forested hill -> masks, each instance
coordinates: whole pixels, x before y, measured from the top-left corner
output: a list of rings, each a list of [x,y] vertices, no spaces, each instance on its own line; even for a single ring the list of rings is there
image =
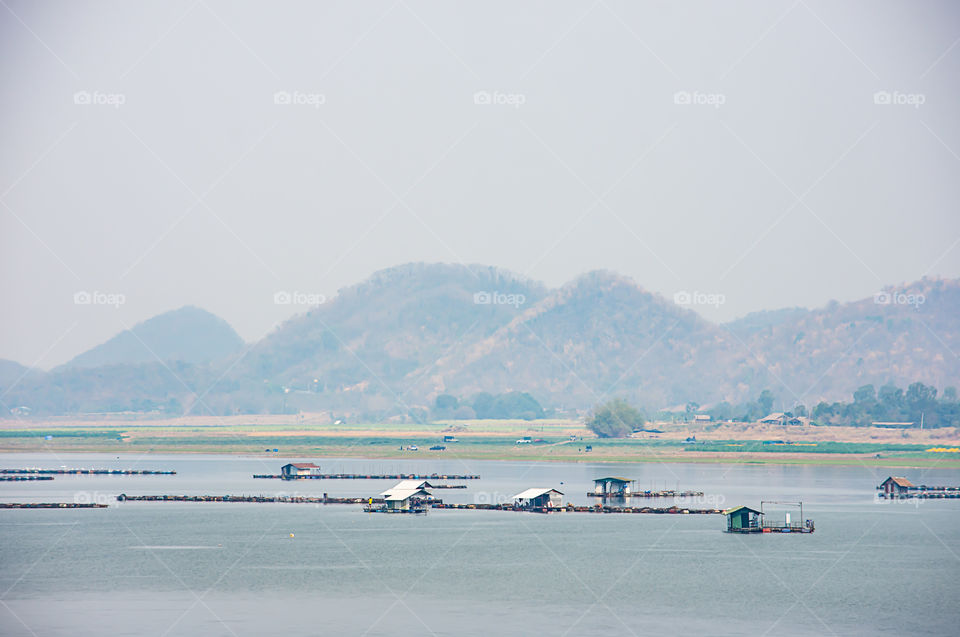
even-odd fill
[[[294,317],[247,350],[226,323],[195,308],[154,318],[52,372],[24,371],[11,365],[0,377],[3,408],[26,406],[36,415],[130,410],[207,411],[220,414],[334,410],[379,419],[429,409],[440,394],[467,398],[482,393],[496,395],[527,392],[544,406],[581,411],[609,396],[622,396],[650,410],[691,402],[740,404],[771,388],[780,406],[847,400],[859,386],[909,385],[917,381],[943,389],[960,383],[960,280],[927,279],[891,288],[853,303],[832,302],[819,309],[794,308],[758,313],[720,326],[614,272],[590,272],[555,290],[516,274],[486,266],[410,264],[381,271],[307,312]],[[136,345],[142,340],[167,360],[162,365]]]

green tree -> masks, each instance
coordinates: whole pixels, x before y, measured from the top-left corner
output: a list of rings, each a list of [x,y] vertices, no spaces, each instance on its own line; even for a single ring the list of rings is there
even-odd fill
[[[764,389],[761,393],[757,401],[757,403],[762,413],[761,417],[765,416],[771,413],[775,398],[773,393],[768,389]]]
[[[876,400],[876,392],[874,387],[871,383],[860,387],[853,393],[854,403],[868,403],[873,404]]]
[[[474,397],[472,405],[477,418],[480,419],[487,419],[494,418],[493,413],[495,399],[493,395],[485,392],[481,392]]]
[[[593,412],[586,422],[587,426],[598,436],[602,438],[623,438],[629,436],[634,430],[643,427],[644,419],[638,410],[622,399],[616,398],[594,408]]]
[[[439,394],[435,400],[435,409],[439,411],[454,411],[458,406],[458,400],[455,396],[447,394]]]
[[[885,418],[893,420],[899,419],[899,413],[903,406],[903,390],[891,385],[884,385],[879,389],[878,397]]]

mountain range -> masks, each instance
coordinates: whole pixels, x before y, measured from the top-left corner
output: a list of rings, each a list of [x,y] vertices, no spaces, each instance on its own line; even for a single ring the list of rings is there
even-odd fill
[[[438,394],[469,397],[478,393],[528,392],[544,405],[567,412],[584,410],[609,397],[621,396],[649,409],[695,403],[738,402],[755,398],[764,388],[772,390],[782,407],[845,399],[859,386],[922,382],[942,388],[960,381],[960,280],[929,278],[883,290],[866,299],[847,303],[831,302],[819,309],[792,308],[754,313],[724,324],[709,323],[693,310],[697,297],[681,294],[672,300],[645,290],[631,279],[604,270],[587,273],[557,289],[494,267],[416,263],[386,269],[285,323],[256,343],[246,345],[226,322],[198,308],[188,307],[154,317],[48,372],[28,369],[9,361],[0,361],[0,400],[4,408],[39,415],[115,412],[208,413],[222,414],[330,411],[359,418],[403,417],[427,411]]]

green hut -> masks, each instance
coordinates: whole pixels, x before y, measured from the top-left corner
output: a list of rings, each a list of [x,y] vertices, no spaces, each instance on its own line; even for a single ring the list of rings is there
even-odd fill
[[[743,533],[758,533],[763,531],[760,522],[760,517],[763,513],[745,506],[740,506],[723,511],[727,521],[726,532]]]

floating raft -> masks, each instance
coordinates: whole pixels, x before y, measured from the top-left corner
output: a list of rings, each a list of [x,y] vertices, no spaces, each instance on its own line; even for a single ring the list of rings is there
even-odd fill
[[[0,509],[59,509],[63,508],[76,509],[103,508],[107,508],[109,505],[94,503],[0,503]]]
[[[629,514],[722,514],[721,509],[698,509],[673,506],[669,507],[624,507],[600,505],[588,506],[578,506],[570,505],[559,507],[541,507],[533,508],[519,507],[512,504],[446,504],[434,501],[430,507],[438,509],[512,511],[545,513],[558,512],[593,513],[614,514],[618,513]]]
[[[25,475],[0,475],[0,482],[19,481],[49,481],[55,479],[51,476]]]
[[[612,492],[606,493],[588,492],[586,496],[597,498],[616,498],[620,497],[657,498],[699,497],[705,494],[701,491],[685,491],[666,490],[662,491],[638,491],[627,493],[620,493]]]
[[[273,496],[221,495],[217,496],[211,495],[131,495],[121,494],[116,497],[119,502],[147,501],[156,502],[241,502],[250,503],[339,504],[370,504],[371,498],[352,497],[348,498],[303,496]],[[373,498],[372,503],[384,503],[383,498]]]
[[[0,474],[27,475],[133,475],[176,475],[176,471],[139,470],[93,469],[87,469],[82,468],[78,469],[0,469]]]
[[[878,494],[879,498],[884,499],[898,500],[905,499],[960,499],[960,487],[942,487],[930,489],[911,491],[901,494],[888,494],[882,492]]]
[[[480,479],[480,475],[456,475],[432,474],[428,475],[414,474],[324,474],[287,476],[267,474],[253,474],[254,479],[278,479],[289,480],[316,479],[339,480],[343,479],[388,480],[433,480],[437,479],[458,480],[475,480]],[[437,486],[433,488],[467,488],[456,484],[455,486]]]
[[[425,506],[413,506],[407,509],[389,509],[381,506],[365,505],[362,509],[368,513],[406,514],[426,514],[429,508]]]

